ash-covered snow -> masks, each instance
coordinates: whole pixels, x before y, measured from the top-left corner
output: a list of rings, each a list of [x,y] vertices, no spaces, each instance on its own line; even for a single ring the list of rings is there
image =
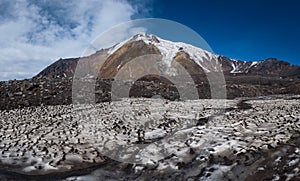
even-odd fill
[[[167,132],[165,130],[161,129],[156,129],[152,131],[150,131],[145,133],[145,139],[152,139],[163,138],[166,134]]]
[[[104,176],[109,179],[121,179],[166,178],[175,179],[178,173],[182,179],[195,178],[206,180],[243,180],[252,174],[267,168],[265,165],[261,165],[266,153],[291,139],[300,129],[300,105],[298,100],[252,100],[247,102],[253,107],[245,110],[237,107],[239,100],[228,100],[225,106],[227,112],[220,115],[220,109],[219,100],[198,100],[179,102],[172,102],[160,99],[125,99],[119,101],[94,105],[68,106],[46,106],[26,108],[6,111],[0,111],[0,143],[1,147],[0,154],[1,165],[14,171],[24,174],[44,174],[54,172],[61,172],[85,168],[98,164],[105,164],[88,175],[68,178],[73,180],[91,179],[98,180]],[[289,178],[299,178],[299,171],[295,170],[299,166],[299,145],[292,154],[284,157],[284,151],[267,155],[277,155],[272,163],[282,164],[293,171],[288,173]],[[112,163],[111,159],[124,160],[125,163],[116,163],[114,168],[108,166]],[[200,123],[205,118],[209,120],[204,123]],[[125,166],[132,161],[134,164]],[[122,168],[129,168],[126,172]]]

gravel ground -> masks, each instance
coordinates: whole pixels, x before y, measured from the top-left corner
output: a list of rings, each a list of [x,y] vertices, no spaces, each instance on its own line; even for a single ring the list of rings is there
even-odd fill
[[[300,104],[298,99],[275,98],[275,99],[239,100],[213,100],[169,101],[161,99],[125,99],[119,101],[88,105],[42,106],[0,111],[0,179],[9,178],[20,180],[38,180],[48,178],[55,180],[101,180],[105,179],[118,180],[250,180],[254,178],[259,178],[269,180],[300,180]]]

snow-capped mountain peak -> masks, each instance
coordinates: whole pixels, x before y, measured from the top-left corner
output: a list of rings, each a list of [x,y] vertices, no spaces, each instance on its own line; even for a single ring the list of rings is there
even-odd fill
[[[220,71],[221,69],[221,65],[218,61],[218,57],[220,56],[210,52],[194,46],[192,45],[181,42],[174,42],[160,38],[154,35],[148,34],[138,34],[122,42],[117,44],[111,48],[109,49],[108,54],[110,55],[114,54],[117,50],[127,43],[129,43],[133,41],[143,41],[145,44],[150,45],[154,45],[160,52],[162,56],[162,60],[165,64],[167,67],[171,67],[171,64],[178,52],[184,52],[188,54],[190,58],[191,59],[196,63],[206,72],[216,71]]]
[[[145,55],[154,54],[160,54],[162,57],[159,63],[160,68],[170,75],[177,75],[178,72],[173,70],[172,67],[175,63],[183,66],[194,75],[212,72],[218,72],[222,71],[225,74],[234,75],[239,74],[252,75],[275,76],[280,78],[291,77],[298,77],[300,70],[300,66],[291,66],[289,63],[272,58],[251,62],[227,58],[227,57],[213,53],[183,42],[173,42],[159,37],[155,35],[147,34],[137,34],[109,48],[97,51],[96,53],[83,59],[91,61],[81,61],[84,62],[92,62],[90,69],[95,72],[103,71],[102,72],[105,78],[110,78],[125,65],[134,58]],[[61,77],[65,75],[70,76],[74,73],[79,58],[74,59],[63,59],[56,62],[41,72],[38,76],[59,76]]]

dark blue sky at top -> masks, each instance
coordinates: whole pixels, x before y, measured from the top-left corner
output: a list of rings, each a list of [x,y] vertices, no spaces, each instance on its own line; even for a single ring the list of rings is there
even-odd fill
[[[272,57],[292,63],[300,65],[300,1],[294,0],[180,0],[153,0],[151,5],[152,9],[150,13],[150,17],[169,19],[183,24],[194,30],[204,38],[211,47],[215,53],[223,55],[232,58],[249,61],[260,60]]]

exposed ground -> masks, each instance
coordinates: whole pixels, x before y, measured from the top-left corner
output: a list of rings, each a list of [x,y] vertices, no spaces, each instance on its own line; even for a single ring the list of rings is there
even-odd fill
[[[42,106],[0,111],[0,161],[1,165],[0,178],[5,178],[38,180],[47,178],[73,180],[99,180],[103,179],[126,180],[250,180],[256,178],[271,180],[300,180],[300,111],[299,96],[263,99],[241,100],[213,100],[169,101],[162,99],[124,99],[120,101],[102,103],[95,105],[84,105]]]
[[[50,78],[44,77],[35,77],[31,79],[0,82],[0,110],[4,110],[24,107],[44,105],[67,105],[72,104],[72,90],[73,78],[71,77]],[[225,75],[226,82],[227,98],[232,99],[240,97],[253,97],[283,94],[300,95],[300,79],[282,79],[274,77],[234,75]],[[137,97],[145,97],[150,98],[155,94],[159,94],[163,97],[171,100],[178,99],[179,97],[176,86],[167,82],[162,79],[144,78],[132,83],[133,85],[130,92],[130,96]],[[95,81],[95,89],[90,91],[95,91],[95,101],[99,103],[111,100],[111,89],[112,81],[107,79],[108,80],[99,80]],[[211,99],[210,87],[205,75],[193,75],[198,78],[195,84],[200,99]],[[185,87],[185,83],[194,85],[194,82],[186,82],[183,78],[182,82]],[[82,95],[86,94],[83,87]]]

